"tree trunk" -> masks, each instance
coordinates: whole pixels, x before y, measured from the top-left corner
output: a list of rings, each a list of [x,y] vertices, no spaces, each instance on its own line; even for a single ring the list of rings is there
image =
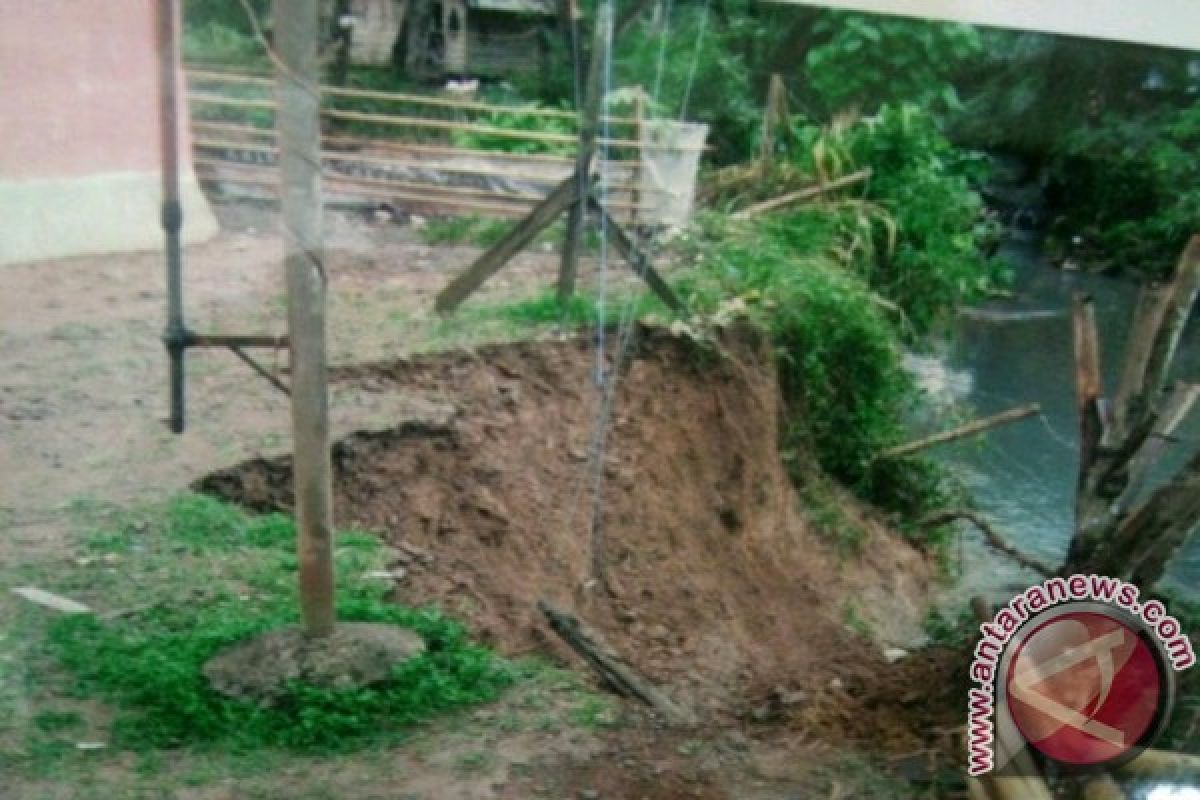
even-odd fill
[[[1172,364],[1200,285],[1200,238],[1197,234],[1186,247],[1169,284],[1143,289],[1132,324],[1116,393],[1111,405],[1104,400],[1099,355],[1099,344],[1091,302],[1085,298],[1076,298],[1073,320],[1078,411],[1080,423],[1080,463],[1076,499],[1076,528],[1062,573],[1093,572],[1131,579],[1148,589],[1156,583],[1200,517],[1200,453],[1140,504],[1137,497],[1148,472],[1163,452],[1172,435],[1194,405],[1200,389],[1183,383],[1166,390]]]

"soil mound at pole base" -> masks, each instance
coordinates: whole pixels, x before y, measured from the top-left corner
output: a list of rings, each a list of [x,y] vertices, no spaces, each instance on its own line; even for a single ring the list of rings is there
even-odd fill
[[[751,328],[726,330],[716,350],[661,331],[642,330],[622,369],[603,448],[595,447],[601,394],[595,383],[597,351],[584,339],[516,343],[334,370],[334,381],[376,391],[413,393],[457,409],[449,425],[399,424],[392,430],[356,433],[333,446],[337,524],[375,532],[391,546],[398,602],[439,605],[503,652],[548,651],[575,662],[541,617],[536,602],[544,598],[586,620],[635,668],[700,715],[790,714],[851,738],[879,727],[879,676],[894,671],[880,655],[884,644],[908,644],[924,614],[924,595],[933,571],[928,559],[847,496],[837,498],[844,519],[863,533],[860,554],[843,556],[814,530],[783,467],[779,446],[780,398],[770,345]],[[249,462],[204,478],[196,487],[261,511],[291,509],[289,458]],[[846,709],[868,710],[861,721]],[[829,713],[831,701],[846,713]]]

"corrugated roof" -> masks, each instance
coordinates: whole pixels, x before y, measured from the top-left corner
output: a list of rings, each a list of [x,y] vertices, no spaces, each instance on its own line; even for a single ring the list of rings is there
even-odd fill
[[[555,15],[557,12],[555,0],[468,0],[468,7],[474,9],[501,12],[546,15]]]

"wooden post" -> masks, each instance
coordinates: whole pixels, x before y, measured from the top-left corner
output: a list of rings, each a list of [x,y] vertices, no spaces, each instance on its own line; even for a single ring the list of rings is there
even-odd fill
[[[332,499],[327,396],[325,332],[326,275],[323,269],[318,73],[318,0],[274,0],[275,35],[279,58],[277,65],[278,119],[282,181],[282,206],[292,383],[295,510],[298,530],[299,594],[304,629],[310,636],[330,635],[335,621],[332,549]]]
[[[557,187],[516,226],[503,238],[484,253],[465,271],[457,277],[438,294],[435,303],[436,310],[440,312],[452,311],[464,300],[549,225],[577,199],[577,175],[573,174]]]
[[[576,184],[578,192],[574,203],[570,208],[561,260],[558,290],[559,301],[564,302],[574,293],[578,264],[578,257],[582,242],[587,209],[587,199],[591,193],[591,166],[594,155],[602,101],[605,73],[605,58],[611,46],[613,22],[611,4],[599,3],[597,11],[585,95],[585,103],[582,113],[576,164]]]
[[[764,112],[760,148],[761,167],[765,175],[770,169],[775,155],[776,132],[779,127],[787,122],[787,93],[782,77],[777,73],[773,73],[770,78]]]

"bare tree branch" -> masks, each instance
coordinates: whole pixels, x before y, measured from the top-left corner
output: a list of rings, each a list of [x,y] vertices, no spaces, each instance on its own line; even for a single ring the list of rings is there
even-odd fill
[[[977,512],[964,508],[953,508],[936,511],[926,516],[918,522],[919,527],[929,528],[938,527],[957,520],[964,520],[970,522],[983,534],[984,540],[990,547],[1009,556],[1019,564],[1046,577],[1054,576],[1058,571],[1035,558],[1024,553],[1014,546],[992,526],[990,522]]]

